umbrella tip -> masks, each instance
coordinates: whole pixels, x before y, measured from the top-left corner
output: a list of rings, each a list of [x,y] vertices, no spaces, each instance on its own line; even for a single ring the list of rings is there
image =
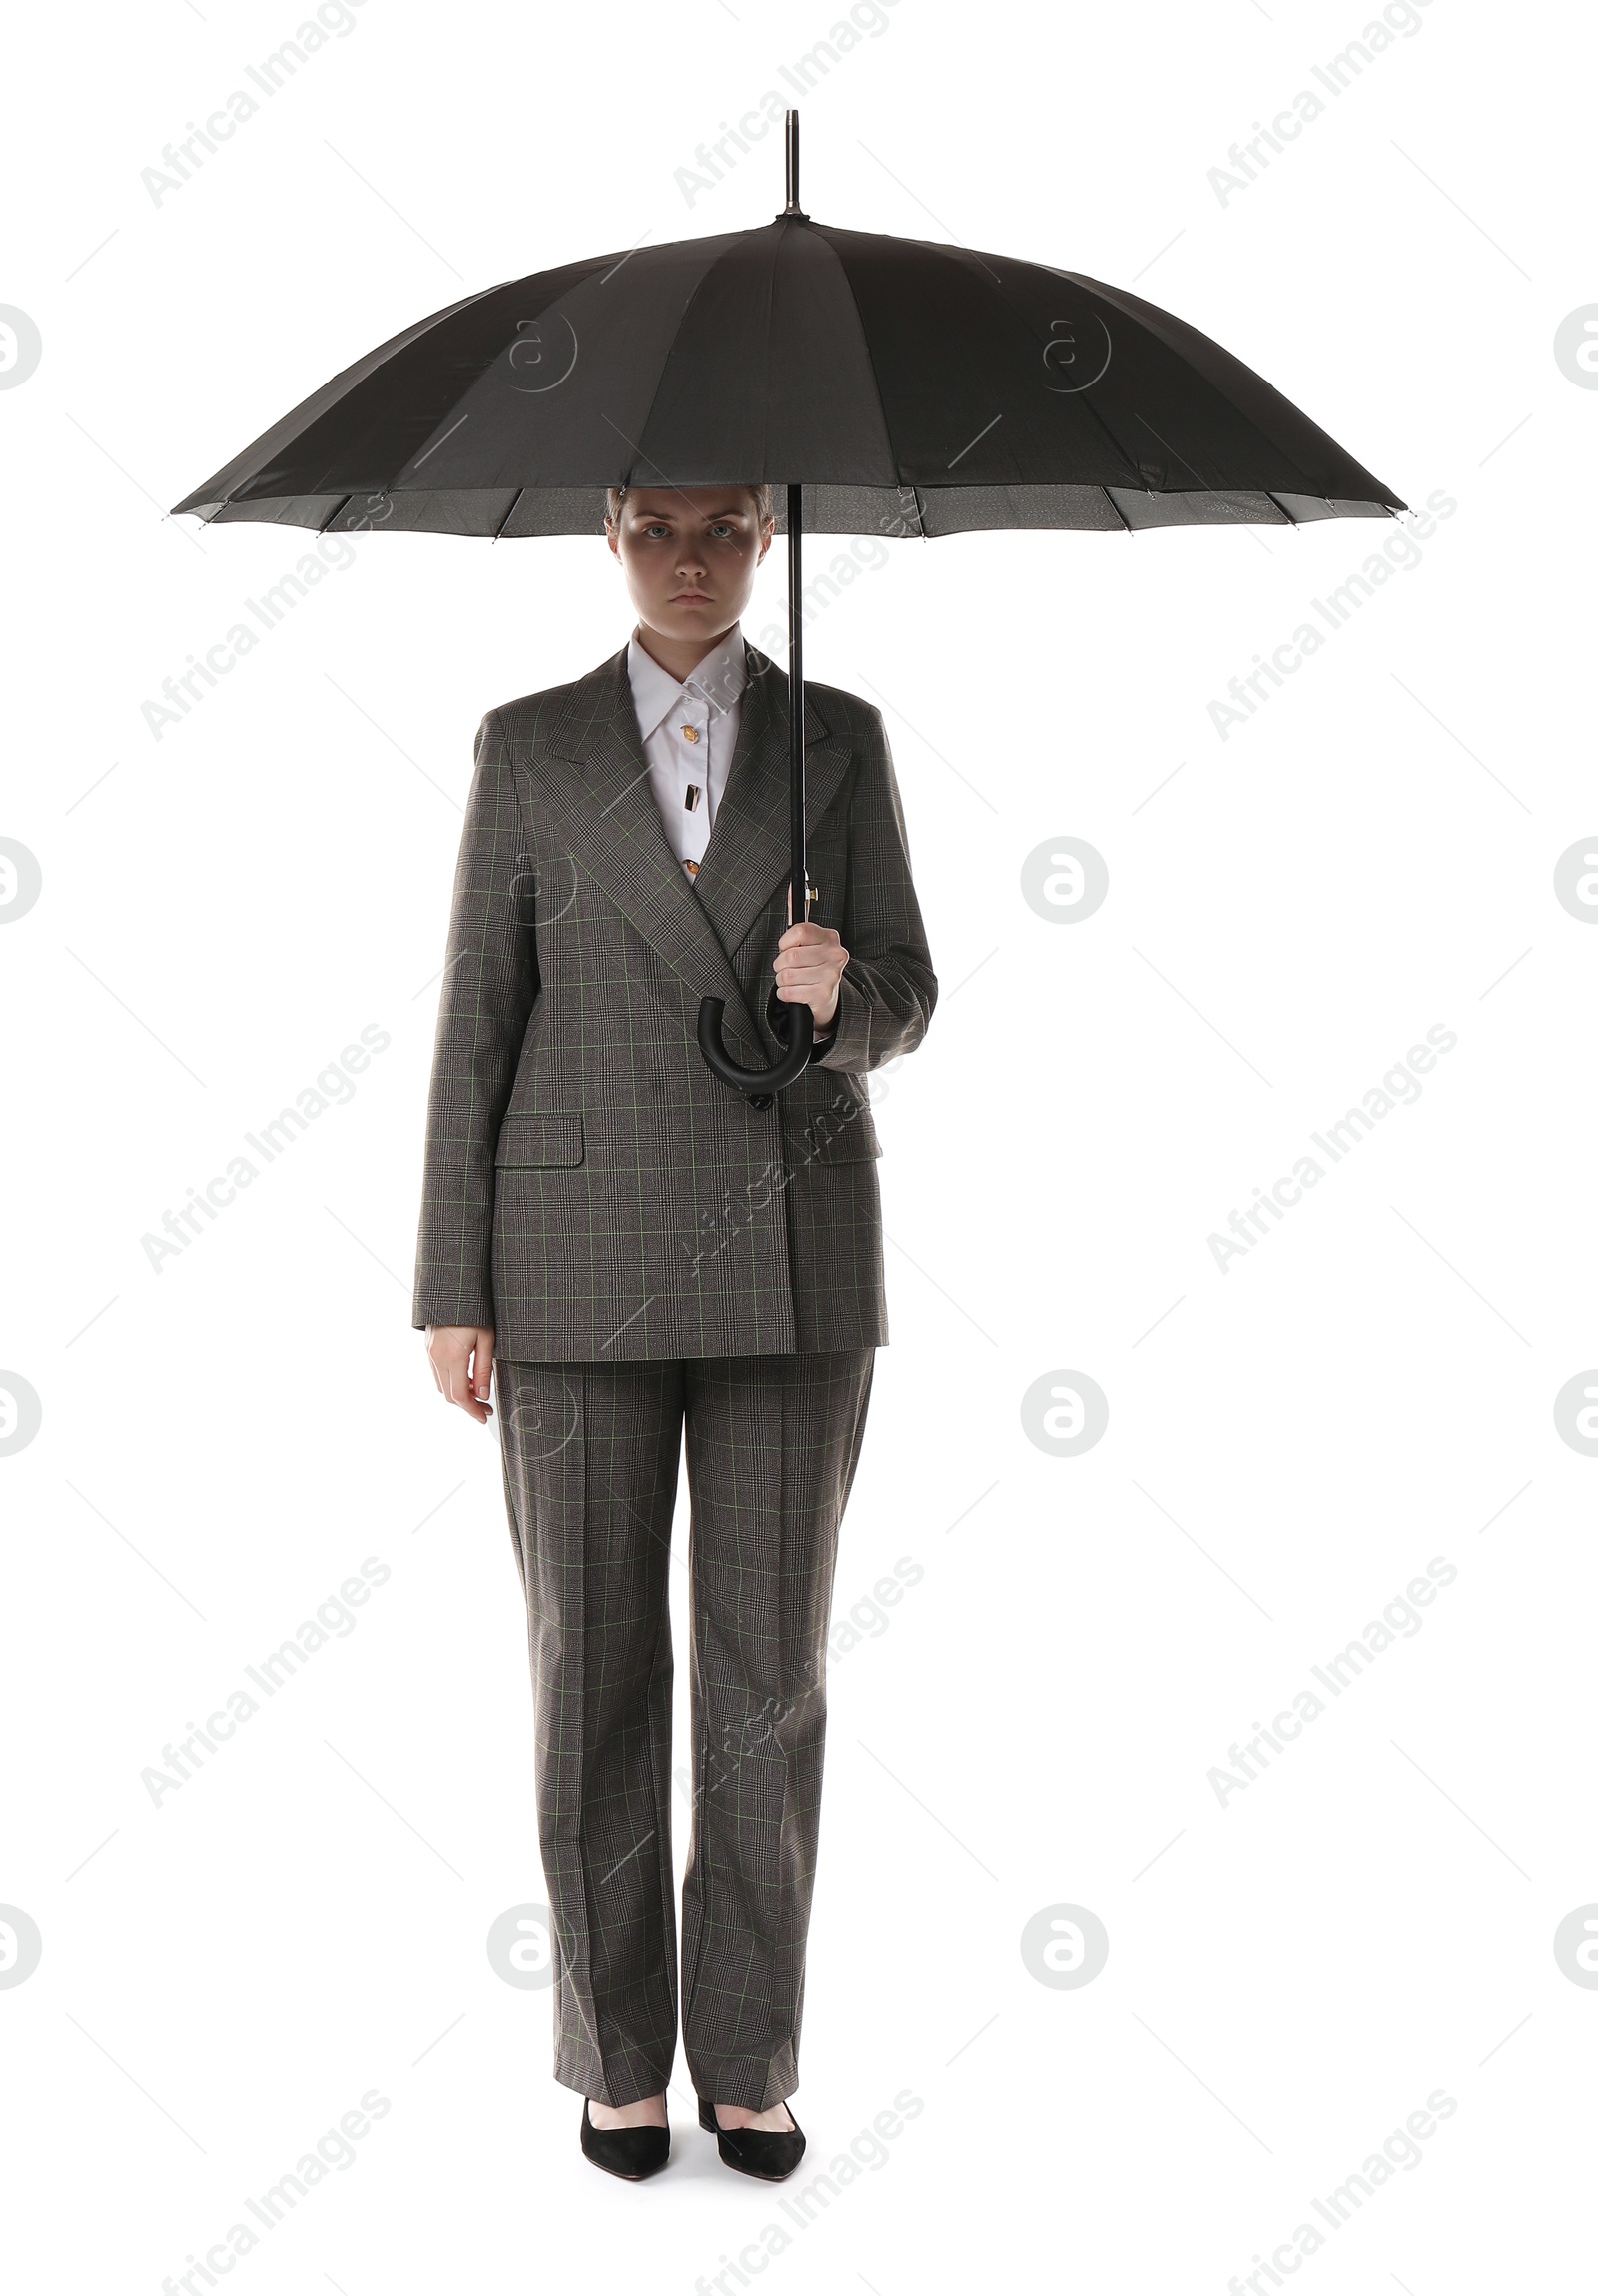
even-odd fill
[[[775,220],[810,220],[799,204],[799,117],[797,108],[787,108],[785,115],[785,149],[786,205]]]

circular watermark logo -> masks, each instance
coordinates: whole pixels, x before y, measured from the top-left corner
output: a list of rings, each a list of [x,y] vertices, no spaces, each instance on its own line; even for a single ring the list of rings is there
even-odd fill
[[[551,1392],[544,1383],[545,1366],[532,1367],[535,1384],[519,1374],[507,1384],[504,1367],[496,1362],[497,1394],[500,1409],[502,1441],[514,1439],[516,1457],[523,1462],[550,1458],[560,1451],[574,1436],[580,1418],[577,1395],[562,1374],[558,1374],[559,1392]]]
[[[529,1903],[510,1907],[495,1919],[487,1933],[486,1946],[489,1962],[500,1979],[519,1989],[540,1990],[553,1986],[555,1971],[553,1935],[548,1909],[542,1905]]]
[[[33,1440],[42,1423],[42,1404],[37,1391],[21,1375],[0,1368],[0,1457],[19,1452]]]
[[[552,855],[544,863],[529,862],[516,870],[510,882],[509,897],[512,904],[530,903],[535,924],[545,927],[555,923],[575,907],[579,889],[577,861],[573,855]]]
[[[30,911],[38,900],[42,887],[42,871],[37,858],[29,848],[10,838],[0,837],[0,924],[15,922]]]
[[[1571,1982],[1589,1989],[1598,1989],[1598,1904],[1589,1904],[1573,1909],[1561,1921],[1554,1932],[1553,1947],[1555,1960],[1561,1971]]]
[[[1104,318],[1097,311],[1085,310],[1071,316],[1052,320],[1042,352],[1045,387],[1057,392],[1075,392],[1090,386],[1104,376],[1113,353],[1110,333]]]
[[[1566,316],[1555,332],[1553,347],[1557,365],[1568,380],[1584,388],[1598,388],[1598,304],[1578,308]]]
[[[1108,1398],[1095,1380],[1080,1371],[1064,1369],[1045,1374],[1028,1388],[1021,1402],[1021,1418],[1027,1436],[1040,1450],[1057,1457],[1076,1456],[1092,1448],[1104,1436],[1108,1423]]]
[[[14,307],[0,305],[0,389],[16,387],[25,383],[37,369],[42,355],[42,339],[38,328],[29,315]]]
[[[562,383],[574,369],[578,355],[578,339],[572,323],[563,313],[517,322],[515,340],[508,346],[506,357],[511,387],[524,392],[544,392]]]
[[[1588,1456],[1598,1456],[1598,1370],[1588,1370],[1567,1381],[1557,1394],[1554,1404],[1554,1420],[1559,1435],[1569,1447]]]
[[[1573,1380],[1567,1380],[1554,1398],[1554,1424],[1559,1430],[1559,1437],[1575,1451],[1584,1451],[1588,1458],[1598,1458],[1598,1371],[1578,1371]]]
[[[38,1967],[42,1952],[42,1938],[38,1927],[29,1914],[15,1906],[0,1904],[0,1989],[17,1986],[25,1982]]]
[[[1109,1954],[1109,1936],[1101,1919],[1089,1910],[1076,1904],[1058,1904],[1044,1907],[1031,1917],[1021,1932],[1020,1949],[1024,1966],[1037,1981],[1054,1989],[1077,1989],[1090,1983],[1104,1970]]]
[[[1555,866],[1553,879],[1556,896],[1564,909],[1579,921],[1588,924],[1598,924],[1598,835],[1578,841],[1561,854]]]
[[[1108,865],[1096,848],[1082,840],[1067,835],[1048,840],[1029,853],[1022,867],[1020,882],[1024,898],[1035,913],[1050,923],[1075,924],[1092,915],[1104,903],[1109,887]]]

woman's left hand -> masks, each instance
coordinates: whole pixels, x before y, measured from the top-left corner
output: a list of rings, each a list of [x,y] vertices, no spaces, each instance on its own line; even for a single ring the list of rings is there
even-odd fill
[[[780,938],[774,968],[778,1000],[787,1003],[805,1002],[810,1006],[816,1027],[827,1027],[836,1017],[839,1001],[839,983],[850,956],[836,930],[809,922],[789,925]]]

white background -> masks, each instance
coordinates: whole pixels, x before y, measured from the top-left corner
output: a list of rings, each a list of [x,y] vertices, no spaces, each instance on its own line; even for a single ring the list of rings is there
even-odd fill
[[[902,545],[811,623],[807,667],[885,708],[942,997],[925,1047],[876,1086],[892,1317],[838,1571],[839,1616],[902,1556],[925,1575],[836,1668],[802,2059],[807,2184],[906,2089],[922,2109],[805,2228],[716,2162],[677,2068],[673,2167],[632,2191],[581,2162],[575,2097],[550,2081],[549,1996],[500,1981],[484,1938],[505,1908],[540,1899],[524,1632],[493,1435],[438,1402],[408,1312],[428,1061],[460,809],[482,712],[612,654],[630,621],[603,545],[374,535],[159,742],[140,710],[311,545],[302,533],[161,514],[330,374],[414,318],[474,289],[601,250],[762,224],[782,202],[776,137],[690,203],[676,174],[840,20],[824,5],[532,10],[373,0],[196,175],[155,203],[140,175],[297,29],[293,0],[36,10],[13,32],[1,297],[41,329],[38,372],[0,398],[10,655],[1,831],[38,857],[43,896],[0,936],[8,1081],[1,1364],[41,1396],[42,1431],[3,1460],[7,1800],[0,1896],[39,1925],[44,1958],[1,2002],[0,2138],[19,2286],[157,2292],[374,2088],[391,2109],[227,2282],[278,2291],[744,2285],[907,2294],[997,2284],[1222,2292],[1307,2222],[1325,2235],[1295,2285],[1428,2296],[1548,2284],[1589,2253],[1594,1997],[1555,1964],[1555,1925],[1598,1895],[1591,1792],[1595,1462],[1559,1439],[1553,1397],[1595,1361],[1593,934],[1553,897],[1557,857],[1596,830],[1589,695],[1594,396],[1555,363],[1558,323],[1592,301],[1590,36],[1574,8],[1518,12],[1436,0],[1257,179],[1221,200],[1208,177],[1371,19],[1360,6],[1247,0],[1092,12],[897,0],[803,103],[805,204],[820,220],[1033,258],[1133,288],[1224,342],[1416,508],[1439,492],[1455,511],[1270,702],[1222,742],[1208,707],[1395,530],[1382,526],[963,537]],[[158,1808],[140,1776],[372,1555],[391,1569],[356,1623]],[[158,1274],[141,1241],[371,1023],[391,1038],[358,1087]],[[1207,1243],[1439,1023],[1458,1043],[1344,1161],[1225,1273]],[[1209,1776],[1439,1556],[1457,1576],[1339,1700],[1223,1806]],[[1045,922],[1020,895],[1026,856],[1067,835],[1105,856],[1110,896],[1091,920]],[[1060,1369],[1100,1383],[1109,1431],[1081,1457],[1049,1457],[1023,1431],[1023,1393]],[[1110,1960],[1085,1988],[1048,1988],[1022,1961],[1023,1926],[1060,1903],[1104,1921]],[[1313,2210],[1440,2089],[1456,2108],[1339,2231]],[[781,614],[778,552],[746,626]]]

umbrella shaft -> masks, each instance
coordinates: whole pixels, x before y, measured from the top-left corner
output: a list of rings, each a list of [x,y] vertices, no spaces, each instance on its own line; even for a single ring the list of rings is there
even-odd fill
[[[804,704],[802,614],[802,487],[796,483],[787,486],[788,605],[790,690],[789,697],[791,868],[792,919],[797,922],[808,920],[808,883],[806,862]]]

